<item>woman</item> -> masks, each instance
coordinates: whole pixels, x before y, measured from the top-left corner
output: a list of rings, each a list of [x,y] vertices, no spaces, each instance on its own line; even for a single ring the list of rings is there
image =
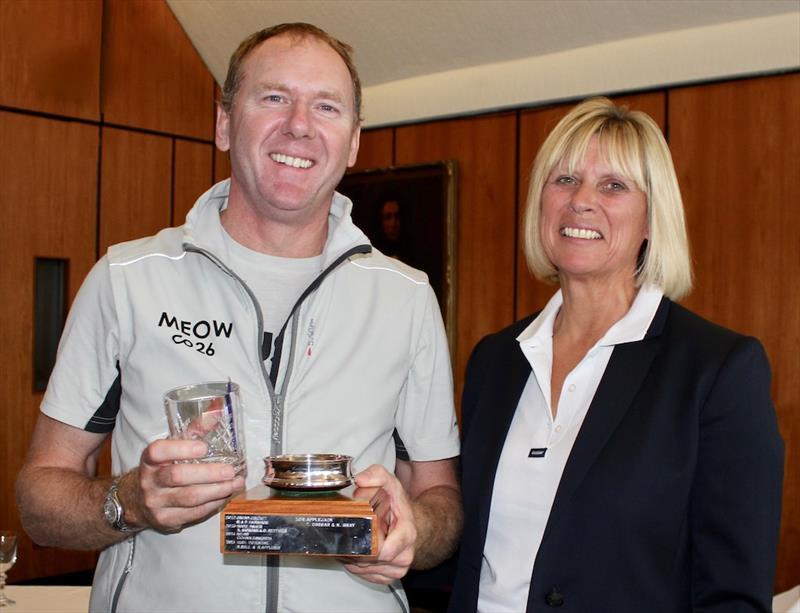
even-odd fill
[[[465,525],[451,611],[562,611],[586,612],[727,611],[769,611],[779,528],[783,450],[769,393],[770,369],[760,342],[714,325],[674,303],[691,289],[691,271],[681,198],[669,151],[657,125],[644,113],[627,111],[600,97],[578,105],[556,127],[541,148],[532,171],[525,224],[525,251],[529,267],[539,279],[557,282],[561,287],[541,312],[480,341],[468,364],[462,406],[462,460]]]

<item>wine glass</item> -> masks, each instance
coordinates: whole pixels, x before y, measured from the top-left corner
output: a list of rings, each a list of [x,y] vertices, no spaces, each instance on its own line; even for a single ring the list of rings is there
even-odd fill
[[[10,569],[16,561],[17,555],[17,536],[16,532],[10,531],[0,531],[0,607],[15,605],[15,601],[6,596],[4,592],[6,577],[6,571]]]

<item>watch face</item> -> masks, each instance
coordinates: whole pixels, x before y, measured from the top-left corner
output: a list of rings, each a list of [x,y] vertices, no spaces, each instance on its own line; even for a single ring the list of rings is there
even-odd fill
[[[105,519],[110,525],[114,525],[117,520],[117,510],[116,506],[112,500],[106,499],[103,506],[103,512]]]

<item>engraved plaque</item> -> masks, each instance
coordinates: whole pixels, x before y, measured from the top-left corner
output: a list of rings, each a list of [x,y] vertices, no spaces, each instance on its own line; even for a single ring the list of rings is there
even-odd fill
[[[340,492],[312,493],[288,493],[271,490],[262,484],[232,499],[221,513],[220,544],[222,553],[321,555],[319,556],[376,556],[386,530],[385,513],[388,509],[384,501],[384,491],[374,488],[348,488]]]
[[[360,517],[285,515],[259,515],[226,513],[224,521],[225,541],[225,553],[307,554],[320,555],[372,555],[372,522],[370,518]]]

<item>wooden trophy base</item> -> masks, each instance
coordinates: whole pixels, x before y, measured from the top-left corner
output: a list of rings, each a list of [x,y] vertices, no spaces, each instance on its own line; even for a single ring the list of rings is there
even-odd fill
[[[231,499],[222,512],[220,518],[220,552],[227,554],[237,553],[266,555],[293,554],[324,556],[376,556],[386,531],[388,507],[383,490],[378,488],[355,488],[351,486],[338,492],[311,492],[305,493],[283,492],[259,485]]]

